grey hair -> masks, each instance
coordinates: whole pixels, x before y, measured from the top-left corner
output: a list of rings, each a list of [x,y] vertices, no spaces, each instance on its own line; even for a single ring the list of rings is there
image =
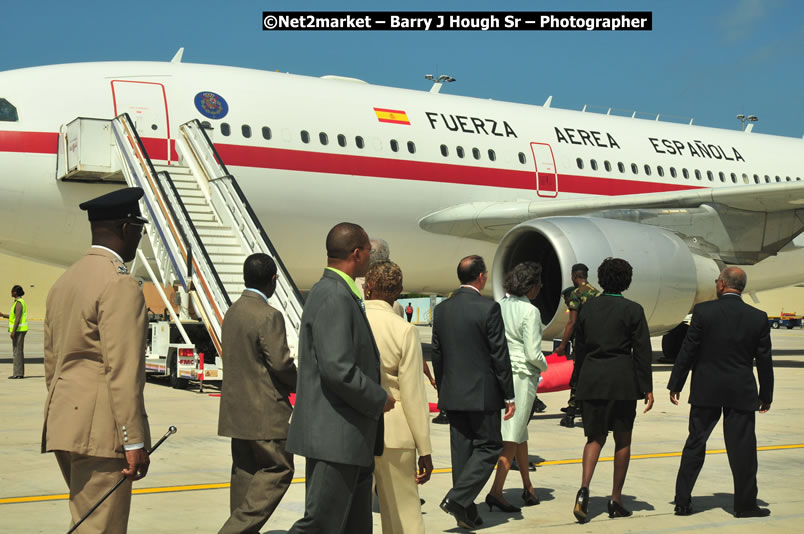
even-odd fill
[[[747,282],[747,276],[745,272],[738,268],[729,267],[723,270],[720,275],[726,286],[741,292],[744,290]]]
[[[372,238],[370,239],[372,247],[369,260],[369,265],[372,265],[376,263],[390,261],[390,250],[387,241],[381,238]]]

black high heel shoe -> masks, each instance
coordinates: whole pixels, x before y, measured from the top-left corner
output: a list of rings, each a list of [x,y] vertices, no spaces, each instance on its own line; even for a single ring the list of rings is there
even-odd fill
[[[632,512],[626,509],[619,503],[610,499],[608,502],[608,513],[610,518],[621,517],[628,517],[632,515]]]
[[[496,497],[490,494],[488,494],[485,499],[485,503],[489,506],[489,512],[493,511],[493,507],[498,507],[502,512],[509,513],[517,513],[521,512],[521,509],[510,504],[505,503]]]
[[[538,496],[535,495],[526,489],[523,489],[522,498],[524,502],[524,506],[531,506],[540,504],[540,500]]]
[[[585,522],[587,518],[589,495],[589,489],[586,487],[581,487],[576,496],[573,513],[577,520],[581,523]]]

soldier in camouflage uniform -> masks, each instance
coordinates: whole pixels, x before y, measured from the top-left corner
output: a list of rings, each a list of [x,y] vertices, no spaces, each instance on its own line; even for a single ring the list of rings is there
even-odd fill
[[[571,278],[575,289],[566,294],[565,301],[570,314],[560,343],[556,350],[557,355],[565,355],[568,342],[574,338],[574,331],[581,308],[586,301],[601,294],[600,290],[591,285],[588,281],[588,268],[585,264],[579,263],[572,266]],[[579,413],[580,409],[575,400],[575,384],[570,382],[570,397],[568,401],[568,406],[564,409],[565,415],[560,422],[561,426],[574,427],[574,414]],[[567,357],[572,358],[572,354]]]

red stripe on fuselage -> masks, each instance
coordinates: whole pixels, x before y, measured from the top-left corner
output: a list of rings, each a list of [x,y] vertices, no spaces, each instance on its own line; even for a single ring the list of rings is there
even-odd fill
[[[375,157],[335,154],[308,151],[216,143],[216,148],[221,158],[227,166],[234,166],[385,178],[529,190],[536,190],[536,170],[513,170]],[[686,190],[701,188],[697,186],[646,181],[558,174],[558,192],[609,196]],[[10,152],[56,154],[57,150],[58,133],[0,131],[0,152]],[[140,138],[153,159],[164,160],[167,152],[165,140],[157,138]],[[171,139],[171,159],[176,160],[175,141]]]
[[[53,154],[57,153],[59,134],[50,132],[31,132],[9,131],[0,131],[0,152],[13,152],[30,153]]]

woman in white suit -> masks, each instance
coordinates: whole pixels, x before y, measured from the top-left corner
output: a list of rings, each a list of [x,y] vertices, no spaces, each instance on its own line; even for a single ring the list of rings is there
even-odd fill
[[[429,481],[432,469],[428,403],[425,393],[421,344],[417,328],[395,313],[392,306],[402,291],[402,271],[394,262],[387,261],[374,264],[365,276],[366,313],[380,353],[381,365],[381,384],[396,400],[394,407],[384,414],[384,453],[375,459],[375,477],[379,499],[383,534],[424,534],[424,527],[417,485]]]
[[[543,327],[538,309],[531,302],[539,294],[541,287],[541,266],[534,262],[525,262],[518,265],[505,276],[504,285],[507,295],[500,303],[510,357],[514,382],[515,403],[518,408],[512,418],[502,421],[503,450],[499,459],[494,483],[485,500],[490,510],[496,506],[502,511],[511,513],[520,512],[519,508],[508,503],[503,497],[502,490],[514,456],[516,458],[523,484],[522,498],[525,506],[535,505],[540,503],[530,480],[527,443],[528,435],[527,425],[530,417],[530,408],[535,400],[540,373],[547,370],[547,363],[541,349]]]

